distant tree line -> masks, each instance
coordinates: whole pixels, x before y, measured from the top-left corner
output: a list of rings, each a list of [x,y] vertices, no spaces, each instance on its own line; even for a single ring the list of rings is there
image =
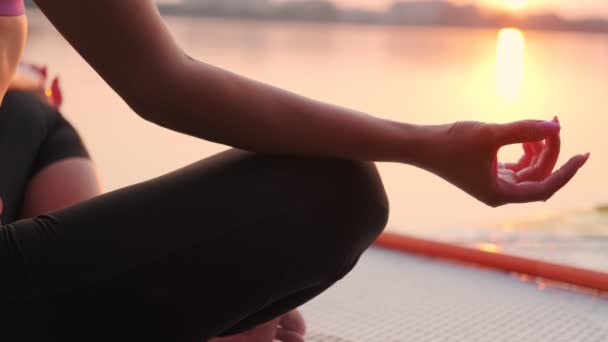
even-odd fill
[[[320,0],[300,1],[302,0],[277,3],[270,0],[186,0],[181,4],[167,4],[159,6],[162,13],[170,15],[203,16],[238,17],[265,19],[295,20],[336,21],[340,19],[340,10],[332,2]]]
[[[260,20],[308,21],[321,22],[342,22],[385,25],[451,26],[476,27],[500,27],[511,26],[526,29],[595,32],[608,32],[608,19],[592,18],[576,20],[567,20],[553,13],[549,13],[520,16],[501,11],[492,11],[472,5],[456,5],[446,1],[397,1],[383,11],[341,8],[327,0],[295,0],[278,2],[273,0],[186,0],[178,4],[160,4],[159,9],[163,15],[206,17],[241,18]],[[33,0],[25,0],[27,6],[35,6]]]
[[[599,18],[575,20],[566,20],[554,14],[550,13],[521,16],[507,13],[503,11],[493,11],[473,5],[456,5],[446,1],[396,1],[384,11],[340,8],[329,0],[295,0],[284,2],[278,2],[271,0],[185,0],[183,4],[163,5],[159,6],[162,13],[169,15],[192,16],[227,17],[273,20],[334,22],[344,22],[387,25],[455,26],[474,27],[499,27],[512,26],[527,29],[596,32],[608,32],[608,20]]]

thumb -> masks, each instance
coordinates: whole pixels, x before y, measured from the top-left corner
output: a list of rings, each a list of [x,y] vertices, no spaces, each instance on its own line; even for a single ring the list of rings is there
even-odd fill
[[[559,135],[561,128],[561,124],[551,121],[525,120],[506,124],[501,124],[493,125],[494,135],[497,143],[501,146],[536,141],[540,141],[553,136]]]

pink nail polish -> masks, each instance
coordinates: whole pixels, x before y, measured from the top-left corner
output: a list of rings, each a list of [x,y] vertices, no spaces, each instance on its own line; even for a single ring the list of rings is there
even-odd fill
[[[542,132],[542,134],[550,135],[557,134],[559,133],[561,129],[561,125],[558,123],[549,121],[545,121],[537,124],[538,129]]]
[[[10,17],[19,16],[23,15],[25,13],[24,2],[23,0],[5,0],[0,2],[0,16]]]

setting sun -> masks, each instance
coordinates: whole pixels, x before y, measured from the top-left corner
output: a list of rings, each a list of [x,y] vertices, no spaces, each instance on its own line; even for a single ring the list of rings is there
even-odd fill
[[[508,9],[513,10],[519,10],[523,8],[526,2],[526,0],[504,0],[504,4]]]

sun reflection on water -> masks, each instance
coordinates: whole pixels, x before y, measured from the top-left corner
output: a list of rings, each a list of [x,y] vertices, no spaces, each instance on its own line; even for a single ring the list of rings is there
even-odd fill
[[[487,242],[485,243],[480,243],[476,245],[477,249],[485,252],[492,253],[499,253],[503,250],[502,249],[499,245],[492,243]]]
[[[499,31],[497,42],[496,73],[496,85],[497,95],[502,98],[509,100],[513,100],[519,97],[521,93],[524,79],[525,43],[525,36],[519,29],[511,28],[506,28]]]

